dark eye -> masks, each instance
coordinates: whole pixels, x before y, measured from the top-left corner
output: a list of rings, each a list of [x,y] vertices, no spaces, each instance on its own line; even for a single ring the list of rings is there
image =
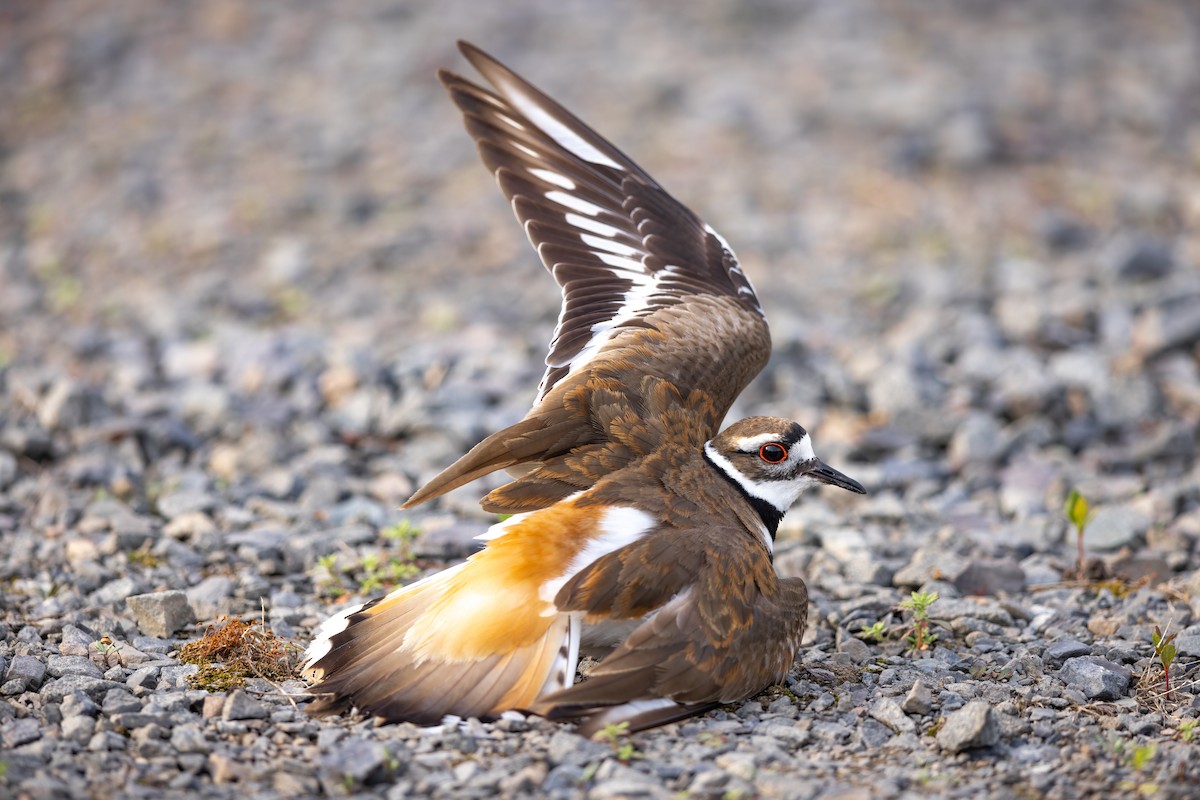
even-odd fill
[[[759,455],[761,459],[769,463],[776,464],[785,460],[788,455],[787,449],[778,443],[769,443],[760,447]]]

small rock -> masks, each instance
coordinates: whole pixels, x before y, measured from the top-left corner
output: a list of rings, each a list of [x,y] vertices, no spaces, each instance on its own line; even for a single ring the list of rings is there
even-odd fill
[[[919,677],[913,685],[899,706],[906,714],[925,715],[931,712],[932,706],[932,695],[930,689]]]
[[[1084,531],[1084,548],[1095,550],[1115,550],[1132,543],[1149,528],[1151,521],[1143,512],[1129,506],[1115,505],[1106,505],[1098,509]]]
[[[876,748],[885,744],[893,737],[894,733],[890,727],[872,718],[868,717],[860,721],[858,733],[860,739],[867,747]]]
[[[952,469],[959,469],[968,464],[985,464],[992,463],[1003,455],[1005,446],[1000,427],[995,418],[990,414],[976,412],[968,416],[955,431],[948,448],[947,459]]]
[[[1091,646],[1073,639],[1058,640],[1045,649],[1043,657],[1047,664],[1060,664],[1069,659],[1092,654]]]
[[[195,753],[206,754],[210,752],[212,748],[207,741],[199,725],[193,724],[178,725],[171,730],[170,741],[172,748],[181,753]]]
[[[51,655],[47,661],[47,670],[52,677],[61,677],[65,675],[85,675],[100,678],[103,674],[99,667],[86,657],[75,655]]]
[[[1174,268],[1174,255],[1170,246],[1161,240],[1146,236],[1141,236],[1115,241],[1106,254],[1108,263],[1114,268],[1120,278],[1126,280],[1156,280],[1166,277]]]
[[[252,697],[243,690],[238,689],[230,693],[223,706],[222,719],[228,721],[232,720],[265,719],[269,714],[269,709],[264,703]]]
[[[101,706],[104,713],[111,715],[140,712],[143,706],[142,702],[133,696],[125,686],[119,685],[104,692]]]
[[[1179,297],[1146,309],[1135,318],[1131,335],[1135,351],[1147,358],[1178,348],[1188,347],[1200,339],[1200,306],[1194,297]]]
[[[73,742],[84,743],[91,739],[95,731],[96,720],[88,716],[78,715],[65,718],[61,724],[61,729],[63,738]]]
[[[201,620],[211,619],[230,610],[230,603],[235,587],[232,579],[223,575],[212,575],[186,590],[187,599],[197,618]]]
[[[0,491],[6,490],[16,480],[18,473],[18,463],[15,457],[6,450],[0,450]]]
[[[1025,588],[1026,578],[1024,571],[1018,563],[1010,559],[991,560],[973,559],[966,564],[964,568],[952,577],[951,581],[963,595],[984,595],[993,596],[1001,594],[1017,594]]]
[[[1124,696],[1131,679],[1131,670],[1098,656],[1079,656],[1066,660],[1058,676],[1069,686],[1080,690],[1088,699],[1114,700]]]
[[[484,526],[464,522],[452,524],[431,524],[423,525],[420,533],[415,540],[412,547],[413,555],[419,558],[431,558],[448,560],[465,558],[480,548],[482,543],[475,538],[487,530]]]
[[[168,638],[178,630],[197,620],[184,592],[176,590],[129,596],[127,604],[137,623],[139,630],[146,635],[162,638]]]
[[[195,540],[216,532],[217,528],[208,513],[198,512],[186,512],[174,517],[163,528],[163,533],[173,538]]]
[[[226,696],[209,694],[203,698],[201,716],[205,719],[213,719],[221,716],[226,700]]]
[[[870,659],[872,654],[871,648],[861,640],[847,632],[842,627],[837,630],[837,638],[836,647],[838,652],[846,654],[854,663],[862,663]]]
[[[871,703],[868,709],[869,715],[897,733],[910,733],[915,732],[916,726],[912,719],[908,717],[900,704],[890,697],[880,697]]]
[[[611,754],[611,750],[603,744],[565,731],[558,731],[551,737],[547,750],[547,758],[552,765],[567,764],[582,766],[593,761],[599,761]]]
[[[1054,465],[1041,460],[1026,457],[1012,462],[1002,472],[999,498],[1001,509],[1006,513],[1021,519],[1048,510],[1047,496],[1061,480],[1058,468]]]
[[[942,749],[955,753],[974,748],[989,747],[996,744],[999,739],[999,729],[990,706],[983,701],[973,700],[948,716],[936,736],[937,743]]]
[[[1132,555],[1123,551],[1108,566],[1110,573],[1132,583],[1144,580],[1150,585],[1157,585],[1170,579],[1174,573],[1161,554],[1152,552],[1140,552]]]
[[[179,490],[163,494],[157,501],[157,510],[165,517],[172,520],[180,518],[186,515],[203,514],[212,510],[217,504],[217,500],[213,495],[203,491]]]
[[[344,740],[323,755],[321,762],[324,768],[337,775],[339,781],[348,778],[360,785],[371,783],[386,777],[389,754],[382,743],[362,737],[352,737]]]
[[[13,719],[0,728],[0,739],[6,748],[14,748],[38,740],[42,735],[41,724],[34,716],[20,719]]]
[[[37,689],[42,683],[47,671],[47,666],[36,657],[28,655],[18,655],[13,657],[5,676],[6,680],[21,680],[24,686],[30,689]]]
[[[61,703],[65,697],[76,692],[81,692],[97,702],[113,689],[125,690],[123,684],[101,678],[82,675],[66,675],[48,683],[42,687],[40,694],[44,701],[50,703]]]
[[[244,765],[234,757],[222,752],[211,752],[208,757],[208,770],[215,784],[221,784],[239,781],[245,769]]]

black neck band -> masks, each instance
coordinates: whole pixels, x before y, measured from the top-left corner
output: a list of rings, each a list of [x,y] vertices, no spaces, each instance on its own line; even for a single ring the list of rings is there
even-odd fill
[[[707,448],[703,448],[702,452],[705,459],[713,468],[719,474],[732,484],[758,514],[770,536],[773,543],[776,536],[777,530],[785,512],[781,511],[768,501],[750,494],[740,482],[714,462],[707,452]]]

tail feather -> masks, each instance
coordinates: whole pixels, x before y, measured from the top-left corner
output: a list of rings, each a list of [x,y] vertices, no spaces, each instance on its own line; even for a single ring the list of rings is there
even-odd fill
[[[628,723],[624,730],[628,733],[643,731],[703,713],[719,706],[716,702],[697,704],[681,704],[666,698],[656,698],[629,702],[619,705],[597,709],[593,708],[578,726],[576,733],[590,739],[610,725]],[[551,712],[548,716],[552,719],[568,719],[575,715],[564,711],[557,713]]]
[[[454,649],[461,641],[451,631],[456,599],[466,562],[401,589],[378,601],[329,619],[311,648],[305,675],[316,681],[312,691],[317,699],[308,707],[311,714],[334,713],[354,708],[391,720],[435,724],[446,715],[488,717],[509,709],[530,707],[541,693],[564,688],[573,679],[578,647],[578,624],[569,614],[540,615],[533,604],[512,610],[515,614],[527,613],[526,623],[542,627],[523,642],[514,640],[511,649],[503,652],[479,652],[468,656]],[[503,616],[502,607],[493,612]]]

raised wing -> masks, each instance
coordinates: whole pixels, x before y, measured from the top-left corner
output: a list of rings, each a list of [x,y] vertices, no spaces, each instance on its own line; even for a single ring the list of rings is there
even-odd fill
[[[563,377],[586,366],[623,331],[651,326],[654,312],[699,295],[729,297],[738,302],[727,313],[742,317],[741,324],[766,331],[766,324],[756,295],[725,239],[664,190],[625,155],[564,108],[491,57],[468,43],[459,43],[464,54],[497,91],[492,92],[446,70],[438,75],[463,113],[467,130],[476,139],[483,162],[492,170],[541,259],[563,290],[563,303],[537,398],[540,402]],[[737,382],[726,390],[729,405],[745,384]]]
[[[538,253],[562,289],[563,304],[535,404],[524,420],[489,437],[419,490],[406,505],[418,504],[498,469],[534,465],[523,477],[491,493],[483,502],[484,509],[511,513],[544,507],[647,454],[668,437],[696,447],[712,436],[737,395],[765,364],[770,352],[770,336],[757,296],[724,239],[672,197],[630,159],[553,100],[476,47],[459,42],[463,53],[496,90],[491,91],[446,70],[438,74],[464,116],[465,124]]]

